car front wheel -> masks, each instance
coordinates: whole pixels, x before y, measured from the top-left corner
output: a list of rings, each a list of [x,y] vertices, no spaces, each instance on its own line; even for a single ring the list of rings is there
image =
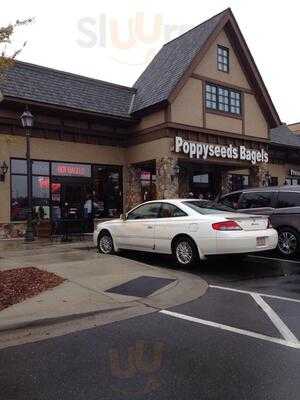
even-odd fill
[[[278,235],[278,250],[281,255],[289,257],[293,256],[298,252],[299,248],[299,236],[297,232],[290,228],[283,228],[279,230]]]
[[[178,239],[175,243],[173,250],[173,253],[178,265],[186,267],[188,267],[193,265],[199,260],[198,253],[195,243],[192,240],[187,237],[183,237],[183,238]]]
[[[109,232],[105,231],[106,232],[100,233],[98,241],[98,249],[100,253],[107,254],[114,254],[114,248],[113,241],[112,237]]]

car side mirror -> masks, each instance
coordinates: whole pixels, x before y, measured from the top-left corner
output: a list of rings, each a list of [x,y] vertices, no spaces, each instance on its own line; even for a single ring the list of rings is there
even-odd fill
[[[127,213],[122,213],[120,216],[120,220],[121,218],[124,222],[127,218]]]

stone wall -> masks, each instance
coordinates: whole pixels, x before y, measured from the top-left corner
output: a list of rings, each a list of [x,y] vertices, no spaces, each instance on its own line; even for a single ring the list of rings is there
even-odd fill
[[[249,167],[249,183],[250,187],[258,187],[267,186],[267,175],[269,174],[267,165],[263,163],[261,164]]]
[[[231,191],[232,187],[232,182],[229,175],[230,175],[228,171],[225,171],[221,173],[221,193],[224,194],[228,193]]]
[[[11,239],[20,238],[24,237],[26,228],[26,223],[0,223],[0,239]]]
[[[126,173],[127,179],[126,185],[125,202],[125,209],[124,211],[126,212],[137,205],[143,202],[142,195],[140,179],[141,173],[141,169],[137,167],[133,166],[129,166],[127,169],[127,175]]]
[[[164,157],[156,160],[156,181],[157,199],[170,199],[179,197],[179,189],[178,191],[179,182],[178,173],[176,173],[175,168],[177,163],[177,159],[170,157]]]

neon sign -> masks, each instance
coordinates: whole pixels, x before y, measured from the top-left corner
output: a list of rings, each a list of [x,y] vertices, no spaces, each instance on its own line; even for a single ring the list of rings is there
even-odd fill
[[[89,165],[80,164],[62,163],[52,163],[52,174],[58,176],[80,177],[91,177],[91,166]]]

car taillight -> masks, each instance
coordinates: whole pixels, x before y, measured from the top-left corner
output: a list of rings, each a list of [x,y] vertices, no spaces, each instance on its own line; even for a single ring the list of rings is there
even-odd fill
[[[268,217],[268,222],[267,229],[272,229],[273,227],[269,218]]]
[[[242,229],[238,224],[237,222],[233,221],[225,221],[221,222],[215,223],[212,224],[212,228],[215,230],[222,231],[229,231],[242,230]]]

